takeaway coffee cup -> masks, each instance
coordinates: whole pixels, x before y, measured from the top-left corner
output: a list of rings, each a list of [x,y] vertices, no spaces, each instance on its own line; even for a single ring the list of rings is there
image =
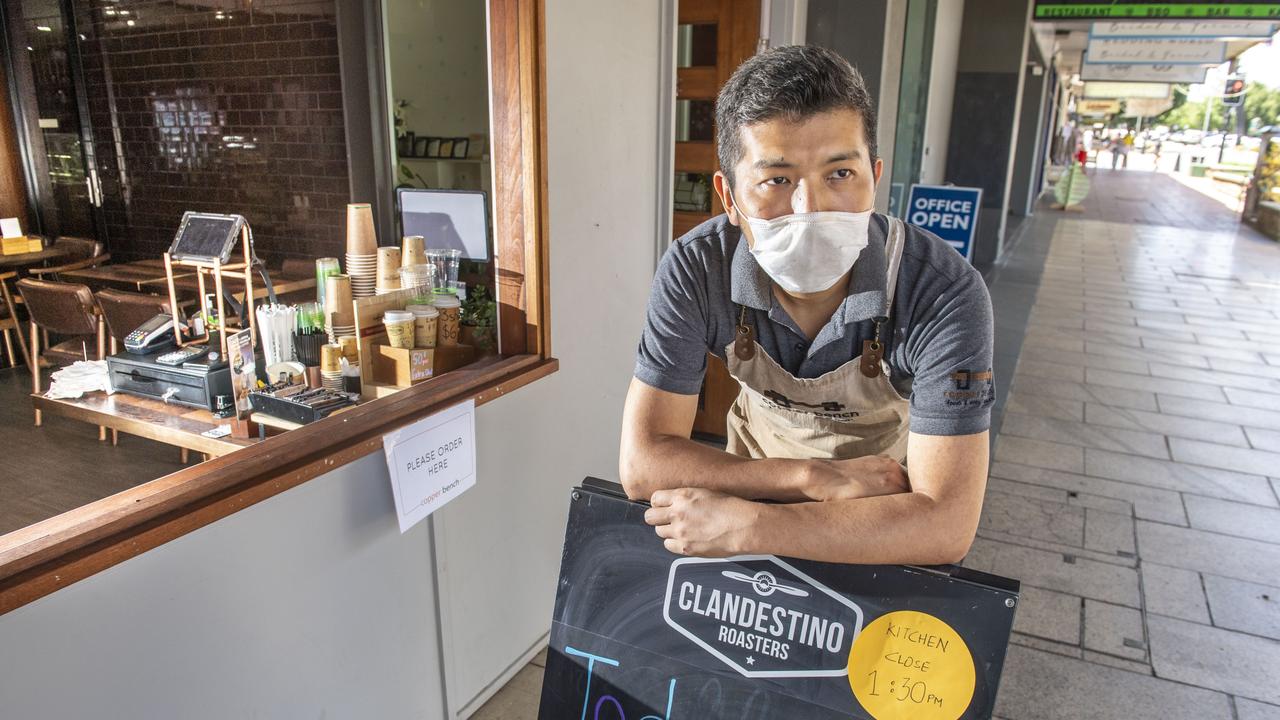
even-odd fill
[[[438,345],[443,346],[458,345],[461,302],[456,296],[448,293],[435,295],[433,303],[439,313],[438,324]]]
[[[439,312],[433,305],[408,305],[405,310],[414,315],[414,348],[434,348],[437,344],[438,320]]]
[[[326,344],[321,347],[321,363],[320,367],[322,373],[341,373],[342,346],[338,344]]]
[[[390,345],[397,348],[412,348],[414,343],[414,316],[410,312],[398,310],[390,310],[384,313],[383,320]]]
[[[402,240],[402,266],[406,266],[418,265],[426,262],[425,245],[425,241],[423,236],[404,236]]]

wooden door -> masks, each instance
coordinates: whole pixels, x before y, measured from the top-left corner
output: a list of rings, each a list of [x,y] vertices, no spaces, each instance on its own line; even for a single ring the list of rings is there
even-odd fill
[[[699,224],[725,211],[712,189],[712,176],[718,167],[713,124],[715,97],[736,67],[755,52],[759,40],[760,0],[679,0],[678,7],[675,160],[675,177],[672,210],[674,237],[678,238]],[[694,425],[694,433],[724,439],[726,432],[726,413],[740,390],[720,359],[709,355],[707,372]]]

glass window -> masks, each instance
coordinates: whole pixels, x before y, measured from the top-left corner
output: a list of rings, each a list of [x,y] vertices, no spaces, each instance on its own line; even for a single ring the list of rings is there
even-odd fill
[[[677,67],[681,68],[715,66],[717,61],[718,27],[713,23],[702,24],[682,24],[678,26],[677,35]]]

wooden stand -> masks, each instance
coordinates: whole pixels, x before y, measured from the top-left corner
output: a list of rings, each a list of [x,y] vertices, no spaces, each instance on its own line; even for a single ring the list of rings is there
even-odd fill
[[[212,261],[192,260],[174,260],[167,251],[163,256],[175,341],[178,347],[200,343],[207,343],[211,338],[208,322],[201,337],[185,340],[180,330],[179,312],[173,270],[175,266],[195,269],[197,277],[199,297],[197,303],[203,313],[206,292],[205,274],[212,275],[215,287],[218,321],[222,330],[219,334],[221,357],[228,357],[227,349],[226,316],[223,292],[223,274],[242,274],[245,285],[244,300],[244,313],[248,318],[252,342],[256,346],[256,321],[253,309],[254,288],[253,283],[253,270],[254,262],[248,226],[243,224],[240,231],[242,255],[242,261],[225,265],[216,257]]]

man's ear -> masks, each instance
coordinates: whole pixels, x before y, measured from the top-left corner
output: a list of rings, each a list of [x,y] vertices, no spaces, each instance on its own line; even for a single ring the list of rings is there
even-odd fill
[[[713,177],[713,184],[714,190],[718,196],[730,222],[735,226],[741,226],[740,218],[732,199],[729,181],[722,171],[716,171]]]
[[[882,158],[875,158],[873,165],[873,173],[874,181],[877,187],[882,176],[884,164]]]

